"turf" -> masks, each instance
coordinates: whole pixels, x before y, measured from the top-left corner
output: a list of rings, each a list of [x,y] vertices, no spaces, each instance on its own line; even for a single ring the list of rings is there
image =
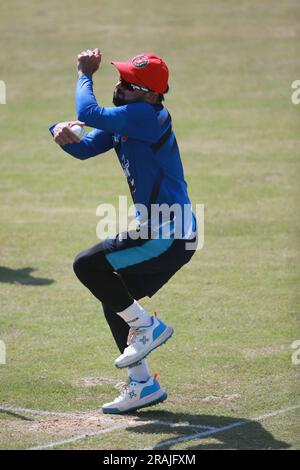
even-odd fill
[[[297,0],[237,0],[141,1],[137,2],[54,0],[47,5],[37,0],[11,0],[0,5],[0,28],[4,47],[0,51],[0,80],[6,81],[7,105],[0,105],[1,245],[1,316],[0,339],[6,343],[7,365],[0,365],[0,403],[36,409],[71,412],[97,409],[116,395],[112,382],[124,379],[124,372],[114,369],[113,362],[118,353],[98,303],[76,279],[72,271],[73,258],[79,251],[96,243],[96,207],[101,203],[117,203],[119,195],[129,195],[126,180],[113,152],[85,162],[78,161],[63,153],[51,140],[48,128],[51,123],[75,118],[74,99],[76,53],[87,48],[100,47],[103,51],[103,64],[95,79],[95,92],[101,104],[110,106],[113,87],[118,77],[110,60],[124,60],[141,51],[152,51],[163,56],[171,68],[170,91],[165,102],[172,114],[192,203],[205,205],[205,245],[153,298],[143,300],[144,307],[157,313],[175,329],[173,340],[152,354],[148,362],[169,394],[169,400],[149,412],[141,411],[141,415],[186,422],[221,425],[299,404],[299,367],[291,363],[291,343],[299,337],[299,107],[291,103],[291,82],[300,78],[299,57],[299,6]],[[253,423],[227,432],[215,439],[185,442],[173,448],[300,448],[296,410],[257,424]],[[128,449],[154,445],[174,436],[173,430],[148,425],[142,430],[124,430],[64,446],[70,448]],[[0,448],[25,448],[56,439],[55,434],[27,432],[22,417],[1,413]],[[83,385],[82,378],[105,377],[109,380],[90,387]]]

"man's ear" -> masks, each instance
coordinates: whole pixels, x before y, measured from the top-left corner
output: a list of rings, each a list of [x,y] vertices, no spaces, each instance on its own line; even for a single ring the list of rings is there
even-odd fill
[[[145,101],[151,104],[154,104],[158,102],[159,100],[159,93],[155,92],[148,92],[146,93],[145,94]]]

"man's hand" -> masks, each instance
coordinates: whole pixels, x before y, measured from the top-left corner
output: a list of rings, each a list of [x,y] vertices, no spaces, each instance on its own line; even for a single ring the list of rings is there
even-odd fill
[[[99,48],[97,48],[92,51],[90,50],[84,51],[79,54],[78,55],[78,60],[77,64],[78,72],[87,75],[93,75],[98,69],[100,65],[101,61],[101,52]]]
[[[54,129],[54,141],[58,144],[62,146],[68,144],[78,143],[80,142],[80,138],[71,131],[71,127],[76,124],[80,126],[84,126],[85,123],[82,122],[77,120],[78,121],[74,121],[62,122],[57,124]]]

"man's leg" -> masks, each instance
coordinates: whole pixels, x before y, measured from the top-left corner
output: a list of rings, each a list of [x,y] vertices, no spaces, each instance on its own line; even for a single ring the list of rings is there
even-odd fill
[[[128,346],[115,362],[115,365],[120,368],[131,366],[145,358],[151,351],[165,342],[172,336],[173,330],[158,319],[151,317],[131,295],[120,276],[115,272],[113,267],[106,257],[107,253],[124,254],[127,250],[127,246],[116,244],[116,239],[108,239],[103,242],[78,254],[74,261],[74,272],[82,283],[92,292],[94,296],[109,308],[113,312],[119,315],[131,328],[129,337]],[[122,346],[124,343],[125,331],[122,334]],[[118,324],[124,331],[124,325],[122,322]],[[128,249],[132,250],[132,246]]]
[[[118,347],[121,354],[127,346],[127,340],[130,327],[124,320],[107,305],[103,303],[102,305],[104,314],[113,336]]]
[[[152,325],[152,321],[150,316],[131,295],[121,277],[115,271],[104,255],[111,250],[110,240],[108,240],[83,251],[76,256],[73,267],[75,273],[79,279],[103,305],[103,310],[117,344],[122,354],[127,345],[127,340],[130,327],[135,328]],[[140,357],[136,362],[141,359]]]
[[[128,333],[130,328],[128,324],[117,314],[110,309],[106,304],[102,304],[105,317],[110,328],[113,336],[118,347],[122,354],[127,346]],[[144,359],[139,362],[129,367],[128,368],[128,377],[131,379],[139,382],[148,380],[151,375],[148,365],[147,361],[148,360]]]

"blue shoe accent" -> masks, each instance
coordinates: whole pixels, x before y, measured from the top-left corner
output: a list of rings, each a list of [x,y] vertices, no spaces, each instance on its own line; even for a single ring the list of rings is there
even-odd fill
[[[158,320],[159,321],[159,325],[153,330],[152,339],[154,342],[157,339],[166,328],[166,326],[162,321]]]
[[[102,408],[102,412],[106,414],[118,414],[123,413],[117,408]]]
[[[149,386],[143,388],[141,393],[140,395],[140,399],[141,399],[159,390],[160,388],[160,386],[158,382],[154,379],[153,384]]]

